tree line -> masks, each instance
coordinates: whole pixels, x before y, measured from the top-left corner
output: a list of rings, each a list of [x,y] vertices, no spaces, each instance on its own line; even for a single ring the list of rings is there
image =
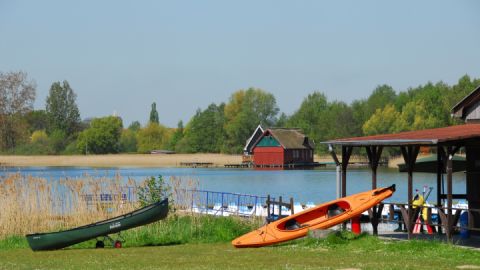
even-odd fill
[[[33,110],[36,93],[36,83],[24,72],[0,72],[0,152],[8,154],[93,154],[116,153],[148,153],[153,150],[170,150],[183,153],[241,153],[245,142],[260,123],[263,127],[290,127],[301,128],[305,134],[316,142],[316,153],[322,153],[326,150],[318,142],[336,138],[369,135],[441,127],[458,124],[450,115],[450,108],[480,84],[480,79],[471,78],[467,75],[460,78],[456,84],[449,85],[441,81],[436,83],[429,82],[403,91],[397,91],[388,85],[378,85],[367,98],[356,100],[349,104],[341,101],[329,100],[324,93],[316,91],[305,97],[299,108],[291,116],[280,112],[273,94],[261,89],[251,88],[234,92],[227,101],[219,104],[212,103],[207,108],[198,110],[185,125],[181,120],[175,129],[161,124],[155,101],[151,105],[151,110],[147,124],[142,126],[138,120],[126,127],[119,116],[108,116],[81,120],[80,112],[76,103],[76,94],[67,81],[52,83],[45,104],[45,109]]]

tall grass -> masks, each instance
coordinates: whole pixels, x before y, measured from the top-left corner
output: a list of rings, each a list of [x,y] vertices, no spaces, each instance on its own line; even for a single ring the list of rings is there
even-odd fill
[[[121,198],[123,184],[120,175],[113,179],[103,178],[95,178],[87,176],[77,179],[71,179],[67,178],[54,181],[36,177],[26,176],[16,173],[0,177],[0,239],[14,235],[22,235],[30,233],[50,231],[83,225],[129,212],[136,208],[135,204],[125,202]],[[89,194],[97,195],[103,193],[113,194],[112,201],[107,204],[97,200],[88,201],[84,195]]]
[[[88,224],[130,212],[139,207],[139,203],[124,201],[121,196],[126,184],[120,174],[112,178],[84,176],[80,178],[66,178],[58,180],[49,180],[44,178],[25,176],[17,173],[0,176],[0,248],[26,246],[23,235],[31,233],[57,231]],[[177,243],[206,242],[217,242],[228,241],[260,225],[261,220],[232,217],[222,217],[200,216],[187,211],[192,204],[192,200],[196,200],[188,191],[194,189],[198,186],[198,181],[190,179],[170,178],[169,184],[173,206],[167,219],[156,223],[126,231],[122,233],[127,240],[127,245],[139,246],[144,245],[165,245]],[[90,198],[98,198],[98,194],[112,194],[112,201],[107,203],[99,200],[86,200],[86,194],[94,196]],[[133,179],[129,179],[127,185],[136,189],[138,185]],[[93,246],[87,242],[78,246]]]

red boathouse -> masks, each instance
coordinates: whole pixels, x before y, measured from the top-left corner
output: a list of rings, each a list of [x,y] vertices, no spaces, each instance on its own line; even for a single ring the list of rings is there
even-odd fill
[[[253,147],[253,162],[256,167],[285,167],[299,165],[306,165],[313,164],[313,154],[314,146],[313,142],[298,129],[278,128],[272,128],[264,131],[261,137],[256,142]]]

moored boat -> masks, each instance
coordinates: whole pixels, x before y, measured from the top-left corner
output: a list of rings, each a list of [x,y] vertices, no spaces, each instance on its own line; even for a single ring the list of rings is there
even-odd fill
[[[98,222],[68,230],[48,233],[38,233],[25,235],[32,250],[36,251],[43,250],[51,250],[60,249],[66,247],[85,241],[99,237],[106,236],[117,233],[121,231],[155,222],[166,217],[168,213],[168,199],[163,200],[120,216]]]
[[[260,247],[279,243],[299,238],[305,236],[309,230],[322,229],[326,229],[346,221],[352,218],[360,215],[365,211],[378,204],[385,199],[391,196],[395,190],[395,184],[389,187],[376,189],[352,195],[325,203],[298,213],[273,222],[233,240],[232,243],[235,247]]]

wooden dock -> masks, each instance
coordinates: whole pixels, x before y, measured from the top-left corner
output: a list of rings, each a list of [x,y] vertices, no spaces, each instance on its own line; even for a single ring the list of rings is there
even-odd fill
[[[299,163],[279,164],[269,164],[255,165],[254,163],[253,167],[258,168],[291,168],[289,169],[298,168],[309,168],[320,167],[324,167],[327,165],[323,163],[314,162],[310,163]]]
[[[242,163],[238,164],[224,164],[224,167],[227,168],[248,168],[252,166],[252,164],[248,163]]]
[[[187,167],[195,168],[200,167],[206,168],[211,167],[212,167],[214,163],[210,162],[180,162],[180,166]]]

